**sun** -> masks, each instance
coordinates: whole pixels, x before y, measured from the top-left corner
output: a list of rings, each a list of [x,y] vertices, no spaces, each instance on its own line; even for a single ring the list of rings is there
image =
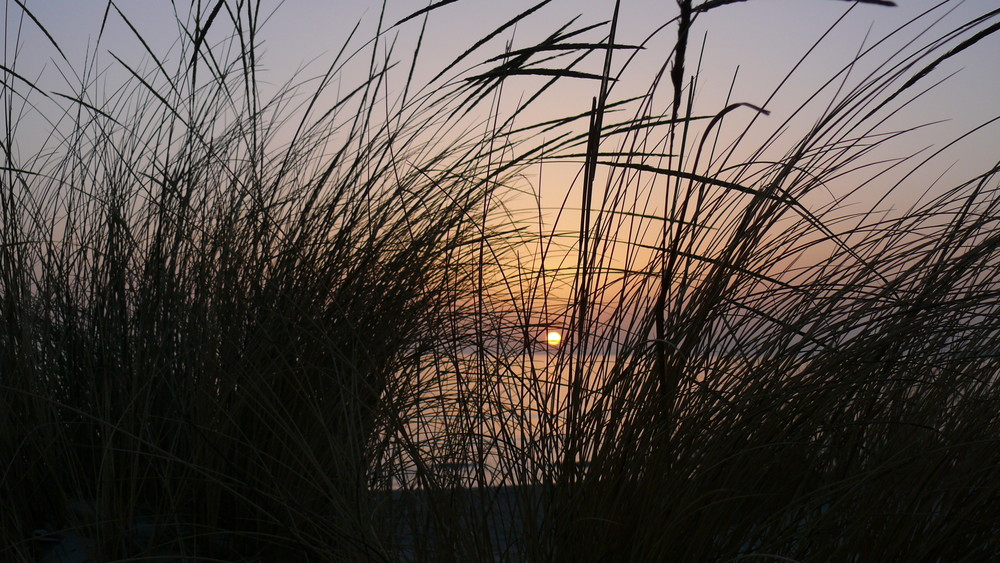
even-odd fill
[[[546,334],[546,341],[549,346],[556,347],[561,343],[562,337],[560,332],[551,330]]]

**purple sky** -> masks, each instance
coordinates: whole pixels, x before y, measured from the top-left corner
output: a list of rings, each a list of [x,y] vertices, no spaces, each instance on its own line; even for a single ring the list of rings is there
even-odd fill
[[[696,47],[708,32],[697,106],[701,112],[719,111],[736,68],[740,67],[733,100],[762,105],[777,84],[815,40],[850,7],[850,3],[836,0],[752,0],[713,10],[698,20],[694,31]],[[274,11],[263,28],[265,80],[278,85],[309,60],[329,61],[356,21],[362,21],[359,38],[371,38],[382,4],[362,1],[289,0],[280,5],[265,0],[265,11]],[[937,146],[982,122],[1000,115],[1000,37],[993,37],[934,71],[936,79],[960,70],[952,80],[905,110],[894,124],[901,126],[944,119],[950,121],[915,136],[897,148],[903,152]],[[858,49],[938,3],[934,0],[898,0],[898,8],[857,5],[846,19],[809,58],[795,77],[768,106],[774,127],[816,88],[851,60]],[[418,76],[427,77],[485,33],[534,2],[463,0],[436,10],[430,19]],[[26,3],[57,40],[72,63],[81,64],[100,26],[105,0],[78,0],[74,2],[30,2]],[[555,0],[517,27],[513,40],[515,47],[538,39],[579,13],[583,23],[610,18],[613,2],[605,0]],[[168,3],[127,0],[118,3],[155,52],[167,53],[178,30]],[[677,13],[673,0],[622,0],[620,37],[627,42],[637,43]],[[59,91],[64,85],[49,58],[55,53],[28,21],[22,30],[18,69],[44,87]],[[993,127],[939,162],[941,170],[953,164],[956,178],[987,166],[1000,157],[1000,127]],[[675,33],[672,28],[655,35],[618,87],[618,95],[643,91],[654,71],[669,53]],[[143,59],[142,48],[119,16],[111,15],[99,55],[104,66],[114,66],[109,50],[130,62]],[[557,112],[586,111],[597,88],[592,82],[576,81],[546,100]],[[969,0],[950,13],[925,18],[928,25],[941,16],[941,29],[989,9],[983,1]],[[392,22],[428,4],[424,1],[388,0],[386,21]],[[17,7],[9,3],[6,36],[9,62],[15,40]],[[469,58],[470,64],[499,51],[512,34],[505,33],[479,54]],[[412,47],[416,26],[408,25],[399,32],[400,53]],[[527,116],[546,118],[550,109],[542,104]],[[305,74],[320,72],[322,63],[307,67]],[[358,58],[357,72],[362,71],[367,55]],[[351,77],[345,73],[345,90]]]

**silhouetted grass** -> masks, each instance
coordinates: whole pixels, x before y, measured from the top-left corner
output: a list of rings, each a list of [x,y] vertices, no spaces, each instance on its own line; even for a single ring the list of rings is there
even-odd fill
[[[195,560],[566,560],[985,560],[1000,556],[998,385],[1000,164],[900,213],[846,206],[852,196],[904,166],[913,171],[895,189],[931,187],[915,154],[875,160],[911,130],[889,131],[886,121],[932,83],[935,67],[1000,30],[996,10],[944,34],[925,30],[898,52],[878,43],[851,63],[875,68],[865,76],[829,71],[834,100],[817,115],[803,105],[790,119],[811,125],[791,140],[789,123],[769,123],[768,108],[733,99],[703,115],[693,107],[700,73],[691,39],[701,14],[734,2],[678,0],[678,16],[658,31],[677,38],[646,96],[617,98],[618,72],[642,45],[622,38],[616,5],[604,25],[569,22],[535,45],[488,53],[492,40],[540,13],[545,1],[502,23],[425,85],[412,79],[419,48],[396,57],[392,33],[435,16],[436,3],[363,43],[349,37],[324,76],[267,90],[258,66],[259,14],[253,6],[219,3],[191,12],[170,55],[149,51],[142,67],[114,56],[121,88],[97,88],[98,59],[79,69],[57,57],[69,90],[49,93],[9,54],[3,68],[4,162],[0,171],[0,490],[2,558],[31,561],[78,540],[97,561],[172,555]],[[555,216],[527,206],[524,176],[569,161],[581,172]],[[591,112],[524,123],[532,100],[570,79],[594,95]],[[24,158],[18,145],[34,112],[48,119],[44,147]],[[542,77],[511,112],[502,111],[505,86],[520,76]],[[42,30],[60,56],[63,48],[28,7],[15,1],[6,16]],[[355,88],[335,88],[351,61],[369,67]],[[553,325],[564,331],[562,346],[546,350],[540,338]],[[848,182],[850,189],[831,199],[817,196]]]

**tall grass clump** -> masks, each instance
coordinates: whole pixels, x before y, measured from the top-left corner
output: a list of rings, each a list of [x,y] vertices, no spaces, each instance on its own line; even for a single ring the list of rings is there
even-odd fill
[[[513,30],[547,13],[548,0],[511,15],[423,82],[419,63],[427,26],[450,2],[433,3],[394,24],[384,8],[373,38],[347,37],[323,73],[274,86],[264,77],[266,14],[262,6],[222,0],[177,13],[178,38],[168,52],[157,52],[125,10],[110,2],[103,22],[134,34],[138,60],[96,45],[80,67],[28,3],[9,4],[5,24],[48,47],[62,83],[52,88],[21,56],[21,35],[9,32],[3,68],[3,163],[0,169],[0,483],[2,558],[51,561],[75,546],[92,559],[469,561],[708,560],[987,560],[1000,556],[1000,425],[998,403],[1000,162],[945,187],[928,172],[943,153],[893,153],[925,123],[897,127],[895,120],[939,81],[939,68],[996,39],[1000,12],[989,10],[943,32],[933,21],[956,3],[947,0],[883,39],[867,44],[797,109],[774,107],[784,81],[770,98],[701,107],[700,23],[707,12],[724,13],[738,0],[677,1],[677,15],[646,38],[623,38],[617,3],[608,6],[609,21],[591,25],[570,18],[541,39],[520,44]],[[637,59],[665,41],[669,47],[640,92],[628,91]],[[533,116],[547,97],[579,94],[589,110]],[[548,177],[569,167],[578,172],[550,211]],[[884,203],[916,191],[929,194],[897,212]],[[977,130],[938,146],[954,147],[997,125],[988,115]],[[559,347],[545,347],[543,334],[552,327],[563,332]],[[875,204],[863,197],[882,184],[890,194]]]
[[[2,438],[5,557],[25,558],[74,526],[100,560],[149,556],[163,550],[189,556],[311,560],[389,556],[372,526],[369,487],[387,486],[392,469],[380,469],[386,443],[412,409],[424,359],[463,324],[455,306],[468,294],[475,266],[469,246],[487,233],[480,203],[508,172],[490,164],[487,141],[459,128],[449,114],[461,90],[416,93],[385,105],[389,63],[381,36],[367,45],[345,47],[320,77],[267,89],[257,76],[259,6],[218,3],[210,10],[195,9],[178,21],[187,32],[169,54],[150,51],[138,64],[111,53],[115,66],[105,72],[96,58],[83,69],[64,68],[68,90],[46,91],[21,75],[15,61],[4,68],[5,142],[2,251]],[[31,117],[52,124],[42,151],[19,159],[18,142]],[[334,87],[343,67],[364,57],[368,72],[354,89],[337,97]],[[132,531],[139,518],[154,519],[147,542],[136,544]],[[45,26],[25,6],[10,6],[19,24]],[[135,30],[128,16],[111,3],[108,18]],[[36,545],[28,545],[33,529],[44,532]]]

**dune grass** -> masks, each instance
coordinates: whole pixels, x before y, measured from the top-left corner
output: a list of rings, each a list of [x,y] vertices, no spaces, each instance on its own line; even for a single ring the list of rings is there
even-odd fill
[[[6,16],[44,31],[67,87],[48,91],[8,52],[3,69],[4,162],[0,170],[0,504],[0,558],[34,562],[67,537],[82,541],[93,560],[139,559],[169,552],[196,561],[431,561],[986,560],[1000,555],[1000,432],[998,384],[1000,163],[901,212],[850,207],[851,197],[905,167],[895,191],[930,188],[923,154],[877,160],[910,130],[889,130],[888,119],[938,79],[932,69],[1000,30],[997,11],[942,32],[930,27],[897,52],[876,43],[851,63],[875,68],[862,77],[829,69],[833,101],[816,115],[805,105],[792,116],[810,125],[795,139],[760,106],[735,100],[697,112],[699,16],[734,2],[677,0],[678,16],[656,32],[677,38],[645,96],[618,98],[619,79],[644,40],[622,37],[616,8],[600,26],[570,21],[537,44],[491,51],[519,22],[544,14],[546,1],[512,17],[424,85],[412,78],[421,51],[395,52],[394,30],[417,29],[447,3],[434,4],[366,42],[350,36],[324,74],[270,88],[258,65],[261,12],[252,5],[216,2],[180,17],[182,33],[170,54],[148,51],[142,64],[112,55],[120,87],[98,87],[99,63],[73,69],[42,19],[16,1]],[[522,193],[532,172],[576,161],[580,172],[554,219]],[[582,84],[593,110],[525,123],[532,101],[568,80]],[[18,147],[33,114],[49,123],[42,149],[23,157]],[[501,102],[524,76],[534,85],[509,112]],[[347,68],[360,60],[369,70],[352,88],[339,85]],[[547,350],[541,336],[551,325],[563,328],[563,344]],[[127,12],[110,4],[113,20],[134,31]],[[828,187],[847,183],[849,190],[827,198]]]

